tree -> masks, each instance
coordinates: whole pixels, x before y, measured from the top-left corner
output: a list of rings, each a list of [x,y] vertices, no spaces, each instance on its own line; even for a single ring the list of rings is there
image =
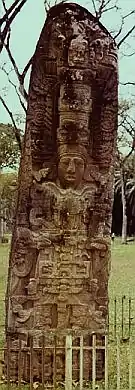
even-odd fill
[[[11,173],[1,173],[0,176],[0,242],[4,241],[3,240],[4,235],[6,231],[6,229],[7,225],[9,229],[11,229],[13,222],[17,193],[17,174],[18,173],[15,172]]]
[[[119,171],[116,171],[115,176],[115,193],[119,192],[121,194],[122,208],[122,243],[125,244],[127,243],[127,210],[126,193],[126,169],[124,163],[125,163],[123,158],[123,162],[121,159],[120,164]]]
[[[126,192],[127,202],[129,205],[131,209],[131,213],[132,217],[135,217],[135,169],[130,175],[130,176],[127,181],[126,186]]]
[[[19,143],[16,138],[14,128],[13,129],[12,125],[8,124],[7,125],[0,123],[0,169],[2,169],[6,167],[11,167],[13,168],[17,166],[15,165],[18,165],[20,154]]]
[[[0,126],[0,243],[3,239],[6,223],[12,220],[13,214],[13,206],[15,202],[17,175],[16,173],[4,173],[4,168],[8,167],[13,168],[17,168],[18,162],[19,164],[20,151],[13,127],[9,124],[5,125],[1,123]]]
[[[127,243],[127,226],[129,229],[129,216],[130,218],[130,234],[131,232],[131,227],[133,231],[134,226],[131,226],[132,222],[134,222],[135,212],[135,157],[134,152],[129,159],[125,160],[125,163],[124,160],[124,155],[123,158],[123,165],[121,165],[121,171],[120,169],[115,172],[115,202],[117,198],[121,199],[122,209],[122,243]],[[120,211],[120,205],[118,202],[118,206],[117,213],[121,212]]]
[[[127,243],[127,185],[128,181],[133,173],[132,155],[134,151],[135,147],[135,121],[130,112],[132,109],[132,102],[122,101],[119,107],[119,124],[118,129],[117,148],[115,178],[115,194],[119,193],[121,194],[122,208],[122,243]],[[121,152],[123,147],[123,153]]]

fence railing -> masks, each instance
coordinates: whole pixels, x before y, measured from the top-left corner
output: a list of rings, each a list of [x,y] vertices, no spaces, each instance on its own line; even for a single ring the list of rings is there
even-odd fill
[[[87,345],[83,334],[78,336],[80,341],[75,344],[73,334],[64,335],[65,339],[64,344],[62,347],[64,356],[64,377],[61,382],[58,380],[57,363],[59,347],[57,337],[57,332],[51,333],[53,339],[52,346],[48,345],[45,337],[43,334],[41,346],[38,351],[41,356],[41,372],[40,385],[39,389],[45,389],[47,385],[46,382],[46,366],[47,350],[51,351],[53,357],[52,362],[52,382],[51,386],[56,389],[65,387],[65,390],[70,390],[75,388],[82,390],[87,387],[93,390],[110,390],[114,389],[121,390],[135,390],[135,316],[135,298],[127,297],[123,295],[122,297],[117,297],[109,301],[110,311],[107,327],[107,334],[105,335],[103,344],[99,343],[96,334],[91,334],[91,344]],[[23,370],[21,361],[25,354],[29,355],[29,385],[25,388],[36,389],[33,365],[33,358],[37,350],[32,337],[29,338],[29,346],[24,348],[21,340],[19,340],[18,348],[13,351],[17,354],[18,366],[18,374],[16,386],[23,390]],[[7,357],[7,369],[5,377],[2,382],[7,384],[2,390],[8,390],[12,388],[12,381],[10,367],[10,359],[12,359],[12,354],[13,350],[9,341],[4,349],[4,314],[0,319],[0,347],[0,367],[3,359],[4,362],[4,353],[8,352]],[[98,364],[97,360],[98,354],[102,354],[104,363],[102,380],[98,381]],[[85,379],[85,363],[88,353],[91,357],[89,364],[89,369],[90,373],[88,383]],[[74,354],[78,354],[78,377],[77,382],[74,378]],[[0,300],[1,308],[4,312],[4,301]]]
[[[115,339],[117,335],[118,333],[123,340],[129,338],[133,333],[135,336],[135,298],[128,297],[124,295],[122,297],[118,297],[110,300],[109,306],[109,314],[108,325],[109,331]]]
[[[94,333],[92,336],[92,346],[86,347],[83,344],[83,336],[80,337],[80,345],[79,349],[80,353],[80,357],[79,380],[79,389],[82,390],[84,387],[83,373],[84,359],[84,351],[92,351],[92,379],[90,384],[92,389],[93,390],[100,388],[100,383],[96,381],[96,364],[97,360],[96,357],[98,350],[104,350],[105,354],[104,355],[105,370],[104,379],[101,384],[101,388],[106,390],[115,388],[118,390],[125,388],[126,384],[126,390],[130,390],[135,389],[135,378],[133,378],[133,363],[135,359],[135,353],[133,357],[133,341],[131,336],[128,341],[128,345],[126,347],[126,351],[128,348],[128,359],[127,364],[128,368],[126,373],[126,377],[122,388],[122,374],[124,377],[124,370],[121,369],[122,364],[121,363],[122,359],[121,350],[120,340],[118,336],[117,336],[115,345],[116,349],[115,363],[116,369],[112,373],[116,379],[115,383],[110,381],[109,374],[110,369],[109,364],[109,354],[111,351],[111,346],[114,354],[114,345],[112,346],[109,342],[108,337],[109,336],[105,335],[105,341],[104,346],[98,346],[96,343],[96,336]],[[72,390],[72,357],[73,351],[79,347],[72,347],[72,336],[67,334],[66,339],[66,357],[65,380],[65,390]]]
[[[49,387],[55,389],[65,388],[65,390],[71,390],[77,388],[78,390],[82,390],[88,388],[94,390],[135,390],[135,369],[133,371],[135,359],[135,339],[131,337],[125,342],[123,341],[117,335],[115,342],[110,342],[108,335],[104,335],[104,343],[99,343],[99,335],[87,333],[84,334],[74,335],[70,333],[60,336],[65,339],[63,346],[59,346],[59,337],[55,331],[51,331],[42,335],[42,343],[40,347],[35,347],[33,341],[33,336],[30,336],[29,343],[29,347],[24,348],[20,338],[18,346],[16,349],[10,348],[10,338],[8,341],[7,346],[4,350],[7,356],[6,376],[2,383],[6,383],[6,389],[8,390],[12,389],[12,384],[13,380],[10,369],[10,353],[12,359],[12,352],[17,353],[18,365],[18,377],[16,380],[16,386],[20,389],[25,389],[23,377],[22,360],[24,353],[29,354],[29,384],[27,389],[33,390],[37,388],[44,390]],[[46,359],[48,355],[48,351],[51,351],[53,357],[52,364],[52,382],[48,384],[46,377],[45,367]],[[41,355],[40,364],[41,362],[41,376],[39,380],[34,377],[33,361],[35,352]],[[64,376],[62,381],[59,381],[57,377],[58,372],[57,357],[60,356],[59,351],[65,355],[64,366]],[[97,379],[98,368],[97,354],[102,352],[103,364],[102,366],[103,370],[102,378]],[[78,377],[76,381],[74,378],[74,362],[75,356],[78,356]],[[89,357],[89,368],[87,363],[87,370],[89,369],[89,376],[86,381],[86,372],[85,365]],[[46,342],[48,335],[52,338],[53,342],[51,346]],[[91,343],[87,344],[86,342],[87,336],[90,336]]]

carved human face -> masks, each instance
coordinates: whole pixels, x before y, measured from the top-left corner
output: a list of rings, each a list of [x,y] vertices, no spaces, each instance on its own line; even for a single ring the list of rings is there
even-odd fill
[[[63,188],[69,188],[67,187],[77,188],[81,182],[84,174],[85,165],[84,160],[81,156],[79,156],[76,154],[64,154],[60,159],[58,167],[58,174],[60,182]]]
[[[68,59],[69,65],[74,66],[72,65],[78,64],[82,65],[86,59],[87,53],[88,42],[85,40],[80,38],[80,36],[72,40],[69,48]]]

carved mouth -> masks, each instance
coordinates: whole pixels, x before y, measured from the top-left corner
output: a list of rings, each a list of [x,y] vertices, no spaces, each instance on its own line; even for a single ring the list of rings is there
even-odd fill
[[[69,181],[74,181],[75,180],[75,176],[66,176],[66,179]]]

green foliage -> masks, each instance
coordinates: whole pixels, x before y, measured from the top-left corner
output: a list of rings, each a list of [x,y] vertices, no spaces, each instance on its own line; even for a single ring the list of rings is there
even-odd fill
[[[127,180],[126,187],[126,191],[127,203],[131,208],[132,212],[132,216],[135,216],[135,175],[131,175],[131,177]]]
[[[133,154],[126,160],[125,160],[123,168],[123,173],[124,187],[126,203],[127,209],[129,206],[131,210],[131,214],[135,216],[135,155],[133,151]],[[122,189],[121,170],[116,169],[115,172],[115,183],[114,188],[116,196],[119,193],[121,196]],[[121,157],[121,162],[122,160],[122,155]]]
[[[5,124],[0,123],[0,169],[4,168],[5,167],[12,167],[12,168],[17,166],[19,161],[20,153],[19,148],[12,125],[8,124],[7,125]]]
[[[18,183],[17,174],[16,172],[8,173],[1,173],[0,176],[0,217],[4,216],[4,219],[6,216],[6,220],[8,228],[10,229],[12,225],[15,209],[15,207],[17,195]],[[6,213],[3,212],[6,211]]]
[[[125,100],[121,100],[119,101],[118,112],[118,128],[117,143],[117,147],[119,151],[121,158],[123,157],[121,153],[123,153],[124,157],[132,147],[135,136],[135,127],[134,108],[134,103],[131,101]]]

